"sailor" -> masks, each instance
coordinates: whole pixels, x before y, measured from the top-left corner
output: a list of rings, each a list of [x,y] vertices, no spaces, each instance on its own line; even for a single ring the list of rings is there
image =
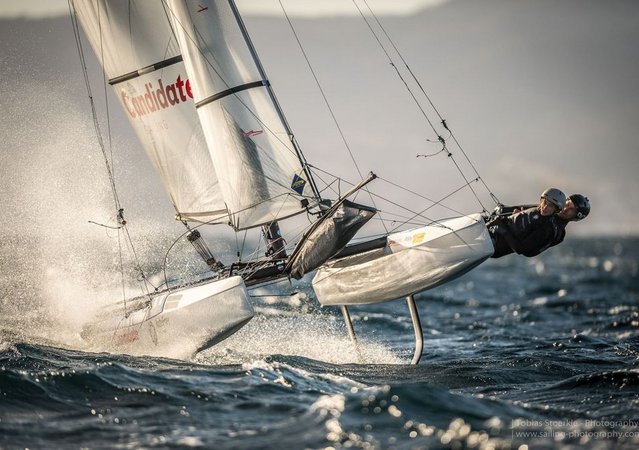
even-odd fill
[[[492,239],[495,251],[492,257],[497,258],[513,253],[529,257],[536,256],[551,246],[561,242],[565,233],[565,225],[555,219],[555,215],[564,209],[566,201],[565,193],[556,188],[548,188],[542,194],[538,205],[520,210],[519,208],[508,208],[500,205],[487,224],[488,229]]]
[[[565,228],[568,223],[582,220],[587,217],[591,208],[589,198],[580,194],[572,194],[567,199],[563,209],[554,216],[555,228],[556,231],[550,246],[557,245],[563,241],[566,233]]]

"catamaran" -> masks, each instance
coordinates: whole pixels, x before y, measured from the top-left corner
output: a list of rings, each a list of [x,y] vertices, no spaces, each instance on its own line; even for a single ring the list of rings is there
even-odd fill
[[[351,337],[355,337],[347,306],[408,299],[418,343],[422,340],[414,294],[454,279],[491,256],[493,249],[482,215],[474,214],[427,223],[416,228],[389,233],[346,246],[356,234],[379,210],[348,199],[377,177],[373,173],[333,200],[327,199],[314,174],[315,166],[308,163],[287,121],[234,0],[90,1],[69,0],[82,68],[87,75],[80,26],[85,33],[122,108],[164,186],[178,219],[186,228],[185,235],[211,270],[208,276],[193,283],[171,283],[101,313],[81,334],[89,340],[109,341],[117,351],[140,354],[174,355],[177,347],[190,355],[216,344],[244,326],[254,315],[248,287],[281,278],[300,278],[316,270],[312,284],[320,304],[340,306]],[[237,234],[256,229],[264,238],[264,255],[248,260],[241,258],[226,266],[209,248],[197,229],[202,226],[230,226]],[[106,149],[100,131],[89,83],[86,77],[98,138],[112,184],[119,230],[129,236]],[[305,213],[312,220],[292,237],[283,236],[279,224]],[[422,354],[418,344],[412,361],[416,363]]]

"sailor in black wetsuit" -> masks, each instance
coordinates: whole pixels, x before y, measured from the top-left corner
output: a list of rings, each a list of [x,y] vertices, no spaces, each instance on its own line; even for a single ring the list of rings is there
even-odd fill
[[[512,253],[516,253],[529,257],[538,255],[549,247],[562,241],[565,234],[565,225],[555,219],[555,214],[564,208],[567,199],[561,190],[554,188],[549,188],[542,193],[539,205],[521,210],[515,209],[512,214],[504,216],[502,207],[502,215],[491,220],[486,224],[491,236],[495,250],[492,258],[498,258]]]
[[[587,217],[591,208],[589,198],[579,194],[573,194],[568,197],[562,210],[560,211],[553,217],[555,225],[555,233],[551,242],[550,246],[557,245],[563,241],[566,233],[565,228],[568,223],[574,221],[579,221]]]

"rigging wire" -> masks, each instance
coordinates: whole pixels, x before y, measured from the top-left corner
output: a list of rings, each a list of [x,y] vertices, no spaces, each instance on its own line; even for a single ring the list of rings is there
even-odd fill
[[[441,201],[442,202],[450,197],[468,186],[468,184],[464,184],[448,194],[424,209],[418,212],[412,217],[405,222],[407,222],[412,220],[417,217],[424,217],[423,214],[425,212],[437,205],[441,205]],[[404,224],[401,224],[397,226],[391,231],[394,231],[401,227]],[[434,223],[440,224],[440,221],[434,220]],[[462,215],[466,215],[465,214],[457,212]],[[478,181],[476,179],[472,181]]]
[[[300,49],[310,71],[314,79],[326,106],[336,126],[342,140],[357,171],[360,178],[364,178],[362,173],[340,125],[331,106],[318,78],[316,73],[311,64],[307,54],[281,0],[278,0],[280,6],[292,32]]]
[[[131,249],[135,262],[135,266],[142,278],[147,296],[150,296],[148,285],[148,281],[142,269],[130,235],[123,216],[123,211],[117,190],[113,166],[113,157],[108,102],[108,98],[106,94],[106,74],[104,68],[104,54],[102,46],[101,9],[98,7],[98,19],[99,25],[100,47],[102,59],[103,80],[105,87],[105,96],[109,145],[110,159],[106,149],[98,117],[95,103],[91,89],[91,85],[88,73],[87,65],[84,53],[78,19],[73,4],[73,0],[69,0],[68,3],[70,16],[83,76],[91,109],[92,119],[97,140],[103,157],[109,180],[119,224],[126,236],[126,240]],[[122,248],[120,238],[120,234],[118,231],[118,244],[120,265],[123,293],[123,299],[125,315],[128,315],[125,290]]]
[[[109,106],[107,92],[107,86],[106,73],[104,69],[104,59],[103,40],[101,15],[101,8],[98,7],[98,21],[100,41],[100,51],[102,72],[106,113],[108,145],[110,156],[110,164],[106,163],[109,169],[109,176],[112,177],[112,189],[116,190],[115,175],[115,170],[113,164],[114,159],[113,154],[113,149],[111,137],[111,132]],[[123,303],[125,313],[125,317],[128,316],[128,310],[126,296],[126,290],[124,272],[124,266],[121,236],[119,230],[117,234],[118,246],[118,255],[120,274]],[[115,205],[118,212],[118,222],[123,210],[122,210],[118,199],[118,204]],[[124,224],[119,223],[118,231]],[[106,153],[105,158],[106,161]]]
[[[412,70],[388,33],[366,0],[362,0],[373,18],[394,50],[401,60],[410,75],[440,120],[442,125],[448,132],[468,163],[475,173],[477,180],[481,181],[484,187],[496,204],[500,203],[498,199],[483,179],[454,134],[432,101],[430,97],[426,92],[421,83]],[[355,6],[389,60],[400,78],[403,82],[421,111],[425,114],[424,110],[405,80],[400,73],[389,54],[360,8],[357,4],[356,0],[352,0]],[[486,209],[464,173],[459,166],[450,152],[447,153],[466,182],[482,209],[486,212]],[[428,117],[427,120],[435,132],[436,131],[431,120]],[[445,141],[440,136],[440,141],[445,145]]]
[[[104,145],[91,89],[86,62],[83,51],[79,26],[72,0],[69,0],[68,4],[72,27],[80,61],[83,75],[91,108],[93,124],[100,149],[103,157],[109,180],[113,197],[114,205],[116,210],[120,210],[120,204],[111,167]],[[118,251],[120,267],[123,303],[126,316],[127,310],[122,253],[122,248],[119,230],[118,232]]]
[[[114,179],[114,187],[115,185],[115,173],[113,151],[111,131],[111,125],[110,118],[108,97],[107,92],[107,80],[104,62],[103,38],[102,29],[102,24],[100,16],[101,10],[102,9],[98,8],[98,21],[100,41],[100,46],[101,62],[103,81],[103,93],[105,101],[105,106],[107,129],[108,146],[110,154],[110,162]]]
[[[378,18],[368,4],[367,0],[362,0],[367,7],[373,17],[399,57],[409,73],[441,121],[442,125],[448,130],[453,140],[464,156],[467,161],[474,171],[476,175],[482,183],[489,194],[498,205],[500,202],[485,182],[472,162],[456,137],[432,101],[430,97],[426,92],[421,83],[414,73],[393,41],[388,34]]]
[[[91,89],[87,66],[82,46],[79,25],[73,4],[73,0],[69,0],[68,3],[73,31],[80,60],[82,72],[91,108],[92,115],[92,119],[96,135],[104,160],[109,179],[114,202],[116,210],[120,210],[120,203],[115,185],[115,181],[107,154],[105,148],[93,96]]]
[[[416,196],[428,201],[432,203],[431,207],[438,205],[449,210],[450,211],[456,214],[464,215],[463,213],[457,210],[441,203],[445,199],[434,200],[419,193],[402,186],[389,180],[382,177],[379,177],[381,181],[385,182],[395,187],[403,190]]]
[[[418,212],[412,210],[384,196],[375,193],[371,193],[375,198],[388,203],[402,210],[409,212],[413,216],[409,217],[403,217],[396,213],[385,211],[385,214],[406,219],[386,233],[392,233],[404,225],[411,224],[423,225],[423,223],[412,222],[415,218],[419,217],[426,220],[430,224],[440,224],[441,221],[422,215],[427,211],[436,206],[444,208],[460,216],[467,216],[467,214],[446,205],[443,202],[458,192],[467,187],[469,183],[477,182],[480,179],[476,178],[465,183],[445,196],[438,200],[434,200],[421,194],[382,177],[378,176],[378,179],[394,187],[405,191],[431,203],[428,207]],[[326,174],[333,177],[339,182],[343,181],[349,185],[353,186],[354,184],[335,176],[320,168],[312,166],[317,172]],[[385,219],[389,220],[394,224],[399,221],[392,219]]]
[[[356,160],[349,144],[327,97],[307,54],[295,28],[281,0],[278,0],[283,13],[292,32],[309,69],[313,77],[326,106],[342,140],[356,169],[360,179],[364,178],[361,170]],[[368,188],[362,188],[371,196],[371,200],[375,206],[374,200]],[[385,230],[386,226],[382,220]]]
[[[425,119],[429,124],[437,136],[441,138],[436,128],[419,102],[410,88],[407,82],[393,61],[391,57],[368,21],[358,5],[355,0],[352,0],[354,5],[362,17],[366,24],[369,29],[378,43],[380,47],[387,57],[390,63],[391,67],[395,70],[397,75],[404,84],[408,91],[411,96],[420,110]]]
[[[414,214],[413,218],[419,216],[428,221],[432,223],[437,223],[438,221],[422,215],[398,203],[376,193],[370,191],[370,195],[381,200],[408,212]],[[314,169],[320,172],[326,173],[327,175],[334,176],[328,172],[317,167],[314,167]],[[337,178],[340,182],[342,181],[346,183],[351,186],[355,186],[355,184],[347,181],[341,178]],[[385,226],[386,233],[392,232],[394,230],[388,231]],[[427,198],[426,199],[434,203],[437,203]],[[396,186],[401,188],[401,186],[396,185]]]

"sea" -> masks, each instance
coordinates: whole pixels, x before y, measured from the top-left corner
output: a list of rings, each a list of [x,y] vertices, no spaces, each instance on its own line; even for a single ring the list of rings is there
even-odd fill
[[[49,274],[27,277],[25,263],[2,255],[0,341],[0,449],[168,449],[187,448],[226,449],[639,449],[639,238],[573,238],[533,259],[512,255],[487,262],[457,280],[415,296],[424,330],[424,353],[418,365],[411,365],[415,336],[405,300],[351,308],[358,346],[350,340],[338,308],[320,306],[311,293],[308,278],[295,285],[284,283],[271,296],[255,290],[256,317],[233,336],[210,349],[186,359],[157,358],[91,351],[82,346],[79,330],[48,310],[48,292],[40,287]],[[57,273],[57,293],[70,289],[73,274]]]

